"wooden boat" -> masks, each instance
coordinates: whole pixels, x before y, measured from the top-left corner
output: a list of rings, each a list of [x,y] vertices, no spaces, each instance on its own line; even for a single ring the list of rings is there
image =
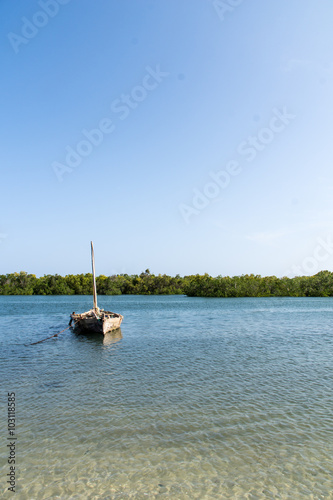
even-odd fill
[[[93,283],[93,297],[94,305],[93,309],[81,314],[78,314],[74,312],[70,315],[70,320],[69,324],[72,325],[75,330],[79,332],[92,333],[101,333],[105,335],[107,333],[119,329],[123,318],[122,314],[115,313],[101,309],[97,305],[97,295],[95,269],[93,242],[91,242],[91,255],[92,261]]]

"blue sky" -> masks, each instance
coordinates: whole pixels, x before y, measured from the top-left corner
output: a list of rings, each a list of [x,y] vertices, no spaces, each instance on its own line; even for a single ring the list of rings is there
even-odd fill
[[[237,0],[98,0],[43,0],[26,2],[0,2],[1,106],[1,201],[0,238],[1,274],[23,270],[38,275],[90,272],[89,240],[94,240],[97,274],[140,273],[148,267],[153,273],[236,275],[251,273],[265,275],[311,275],[323,269],[333,270],[333,140],[333,38],[331,26],[333,7],[331,0],[279,2]]]

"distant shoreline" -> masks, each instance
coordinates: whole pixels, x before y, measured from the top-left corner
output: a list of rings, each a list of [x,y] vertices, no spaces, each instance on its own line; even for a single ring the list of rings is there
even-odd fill
[[[130,275],[124,274],[109,276],[100,275],[96,279],[98,295],[186,295],[190,297],[326,297],[333,297],[333,273],[329,271],[321,271],[313,276],[299,276],[292,278],[285,277],[279,278],[272,276],[263,277],[259,275],[225,276],[212,277],[207,274],[201,275],[180,276],[154,275],[148,269],[139,275]],[[77,295],[92,295],[92,274],[66,275],[65,277],[58,275],[45,275],[39,278],[32,274],[21,272],[4,275],[0,275],[0,295],[62,295],[66,296]]]

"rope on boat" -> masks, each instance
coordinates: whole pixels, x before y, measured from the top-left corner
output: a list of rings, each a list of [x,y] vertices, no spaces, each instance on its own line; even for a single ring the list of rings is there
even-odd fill
[[[43,342],[49,339],[56,337],[67,330],[72,327],[71,323],[70,321],[70,325],[68,327],[61,331],[51,336],[36,342],[29,344],[25,344],[25,346],[35,345]],[[78,321],[80,320],[76,320],[74,323],[74,326]]]

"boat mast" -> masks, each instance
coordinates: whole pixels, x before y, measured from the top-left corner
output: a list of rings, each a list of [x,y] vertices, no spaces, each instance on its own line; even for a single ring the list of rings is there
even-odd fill
[[[91,240],[91,252],[92,264],[93,282],[93,294],[94,306],[94,310],[96,310],[98,309],[97,304],[97,295],[96,282],[95,271],[94,252],[93,243]]]

